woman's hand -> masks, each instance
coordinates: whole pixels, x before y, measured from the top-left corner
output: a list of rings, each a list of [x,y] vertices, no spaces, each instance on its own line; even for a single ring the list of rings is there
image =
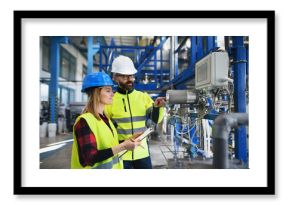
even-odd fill
[[[141,146],[142,148],[141,141],[136,140],[132,138],[130,138],[126,140],[120,144],[114,147],[112,147],[112,151],[114,155],[122,151],[127,150],[134,150],[137,146]],[[141,135],[139,134],[137,135],[135,136],[137,136]]]
[[[122,144],[126,150],[133,150],[138,146],[142,143],[141,142],[136,140],[136,142],[134,139],[130,138],[130,139],[125,140]]]

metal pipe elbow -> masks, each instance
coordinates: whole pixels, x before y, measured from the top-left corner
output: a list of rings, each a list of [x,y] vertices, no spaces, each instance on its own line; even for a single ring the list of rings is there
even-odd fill
[[[248,123],[248,114],[246,113],[233,113],[227,114],[225,113],[220,115],[214,120],[213,131],[213,138],[218,138],[227,139],[228,135],[230,132],[232,128],[236,128],[241,125],[247,125]]]
[[[217,117],[214,122],[212,134],[213,140],[213,168],[224,169],[225,169],[229,168],[228,155],[228,140],[229,134],[232,128],[236,128],[240,125],[244,125],[248,124],[248,114],[246,113],[232,113],[228,114],[222,114]]]

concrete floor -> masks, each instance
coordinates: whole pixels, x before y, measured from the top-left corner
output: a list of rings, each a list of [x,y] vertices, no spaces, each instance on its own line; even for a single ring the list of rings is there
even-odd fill
[[[72,140],[72,135],[73,134],[69,133],[68,134],[64,134],[58,135],[55,137],[50,137],[40,138],[40,168],[43,169],[69,169],[70,167],[71,153],[73,138]],[[48,149],[51,148],[51,150]]]
[[[150,151],[153,169],[212,169],[212,159],[201,159],[197,158],[192,160],[187,156],[184,149],[180,148],[179,152],[174,154],[174,148],[170,140],[161,139],[161,137],[151,137],[149,141],[149,149]],[[40,138],[40,169],[70,169],[71,152],[72,144],[73,141],[71,133],[68,133],[49,138],[48,137]]]
[[[70,164],[71,154],[72,142],[73,142],[71,132],[66,134],[62,134],[55,137],[47,138],[49,137],[40,138],[40,169],[70,169]],[[155,140],[151,139],[149,144],[149,148],[151,156],[152,161],[152,165],[154,169],[158,169],[167,168],[167,162],[162,153],[159,146],[163,143],[159,140]]]

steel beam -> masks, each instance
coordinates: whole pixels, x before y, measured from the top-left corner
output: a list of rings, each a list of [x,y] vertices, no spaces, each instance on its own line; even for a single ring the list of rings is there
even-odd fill
[[[246,92],[245,94],[246,88],[246,54],[247,52],[245,47],[244,46],[244,40],[242,36],[237,36],[233,37],[233,45],[234,53],[233,51],[234,57],[234,94],[235,112],[240,113],[245,113],[246,111]],[[247,151],[246,127],[242,126],[235,130],[235,157],[240,160],[244,162],[248,162]]]
[[[88,46],[87,44],[88,49],[87,56],[87,74],[91,73],[92,71],[93,73],[93,62],[94,58],[93,58],[95,54],[99,51],[100,47],[100,44],[99,43],[95,45],[93,43],[93,37],[91,36],[89,36],[87,40]]]
[[[201,57],[202,59],[204,55],[203,46],[203,38],[205,37],[201,36],[198,36],[197,39],[197,61],[201,59]]]
[[[206,46],[207,55],[209,53],[216,48],[216,37],[214,36],[208,36],[206,37],[207,39],[207,48]]]
[[[58,81],[60,66],[60,44],[64,43],[65,44],[69,43],[69,41],[68,37],[60,36],[55,36],[57,37],[52,37],[51,41],[50,50],[50,68],[51,80],[49,86],[49,95],[50,115],[50,123],[57,123],[57,113],[58,93]]]
[[[146,57],[141,64],[137,67],[137,71],[138,71],[136,75],[137,78],[141,77],[140,76],[140,71],[150,60],[156,53],[159,49],[161,49],[164,43],[166,42],[167,38],[165,38],[161,40],[160,44],[156,47],[154,47],[154,48]]]
[[[191,45],[190,49],[191,53],[190,62],[190,66],[188,67],[193,67],[194,72],[195,70],[195,64],[197,60],[197,37],[193,36],[191,36],[190,39]]]

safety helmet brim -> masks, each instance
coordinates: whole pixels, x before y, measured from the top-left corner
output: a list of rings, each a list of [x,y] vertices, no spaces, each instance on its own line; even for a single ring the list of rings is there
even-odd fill
[[[112,80],[108,74],[101,72],[97,72],[95,73],[91,73],[85,76],[85,78],[84,78],[81,91],[85,93],[88,88],[100,87],[109,86],[113,86],[114,84]]]

